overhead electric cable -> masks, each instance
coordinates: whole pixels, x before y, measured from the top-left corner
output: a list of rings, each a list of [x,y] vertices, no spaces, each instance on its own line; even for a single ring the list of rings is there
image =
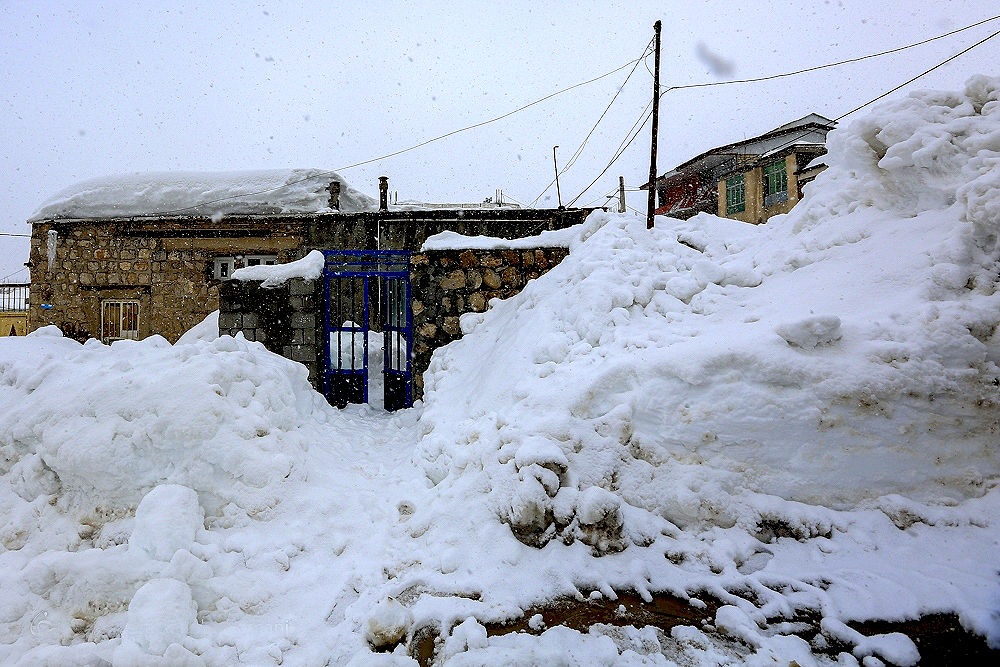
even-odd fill
[[[598,175],[590,184],[567,204],[569,208],[598,181],[618,159],[636,138],[652,115],[652,109],[646,114],[644,109],[644,115],[633,126],[635,129],[630,138],[627,133],[626,138],[619,147],[610,161]],[[647,109],[651,104],[647,104]]]
[[[635,61],[635,64],[625,79],[583,140],[571,156],[564,167],[558,173],[561,175],[567,172],[575,163],[583,151],[590,138],[598,126],[619,96],[638,66],[639,62],[645,58],[653,39],[644,47],[643,55]],[[552,186],[556,181],[555,177],[529,205],[532,208],[538,201]]]
[[[687,86],[676,86],[668,88],[661,96],[667,92],[683,88],[757,81],[767,79],[793,75],[824,68],[895,52],[941,38],[982,24],[1000,18],[998,15],[941,35],[910,45],[877,54],[873,54],[849,60],[783,74],[739,81],[725,82],[718,82],[710,84],[695,84]],[[1000,31],[996,31],[928,69],[844,114],[832,120],[837,122],[887,96],[939,68],[1000,34]],[[610,167],[620,156],[637,135],[637,133],[628,140],[624,148],[620,148],[602,172],[579,195],[569,202],[568,206],[572,206]],[[806,132],[772,150],[778,150],[794,143],[810,133]],[[643,127],[651,114],[644,118]]]
[[[501,120],[561,94],[607,77],[620,71],[631,65],[636,64],[639,59],[631,60],[616,68],[598,76],[575,84],[549,94],[496,117],[457,129],[421,142],[409,147],[383,155],[315,174],[271,188],[262,190],[203,201],[190,206],[149,214],[152,215],[168,215],[196,209],[203,206],[224,201],[273,192],[309,180],[331,175],[335,173],[392,157],[417,149],[450,136],[486,125]]]
[[[3,281],[28,269],[26,268],[28,267],[24,267],[14,272],[0,278],[0,281]]]
[[[1000,34],[1000,30],[973,44],[915,76],[834,119],[835,123],[887,96],[952,61]],[[772,149],[770,152],[776,151],[791,145],[811,133],[810,130],[787,141]]]
[[[18,237],[29,238],[32,236],[29,234],[7,233],[0,232],[0,236],[11,237]]]
[[[1000,19],[1000,14],[969,25],[929,38],[910,44],[884,51],[839,61],[788,72],[744,79],[709,82],[671,86],[661,93],[661,97],[668,92],[676,90],[757,82],[792,76],[828,68],[835,67],[895,53],[929,43],[941,39],[995,20]]]

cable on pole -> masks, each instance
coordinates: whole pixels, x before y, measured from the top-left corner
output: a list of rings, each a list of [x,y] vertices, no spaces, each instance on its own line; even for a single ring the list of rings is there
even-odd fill
[[[646,57],[653,40],[651,39],[644,48],[642,56],[636,60],[633,67],[606,107],[596,121],[581,143],[570,157],[563,169],[559,170],[558,175],[562,175],[572,167],[580,156],[593,133],[619,96],[622,91],[636,70],[640,61],[643,61]],[[553,178],[532,202],[529,206],[534,206],[538,201],[552,186],[558,180]]]
[[[839,116],[832,121],[836,123],[840,121],[852,114],[882,99],[961,56],[1000,34],[1000,31],[996,31],[983,39],[973,44],[915,76],[870,100]],[[783,143],[771,150],[773,151],[782,149],[793,144],[809,134],[811,132],[805,132]]]
[[[631,60],[616,68],[593,78],[572,85],[544,96],[501,115],[436,136],[418,143],[406,148],[330,170],[317,173],[307,177],[286,183],[276,187],[262,190],[203,201],[186,207],[149,214],[150,215],[167,215],[185,212],[213,203],[274,192],[299,183],[317,178],[333,175],[338,172],[386,159],[417,149],[445,138],[501,120],[569,91],[595,82],[616,73],[629,66],[637,63],[639,59]]]
[[[884,51],[789,72],[744,79],[709,82],[671,86],[662,92],[661,96],[671,91],[676,90],[737,84],[758,82],[797,75],[828,68],[835,67],[895,53],[929,43],[970,29],[994,20],[1000,19],[1000,15],[996,15],[948,32],[910,44]]]

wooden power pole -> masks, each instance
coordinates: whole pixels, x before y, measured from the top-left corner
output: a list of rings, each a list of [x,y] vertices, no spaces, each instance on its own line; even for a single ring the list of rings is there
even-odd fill
[[[625,185],[624,180],[624,176],[619,176],[619,200],[618,213],[626,213]]]
[[[660,46],[661,23],[658,19],[654,25],[655,36],[654,57],[654,82],[653,95],[651,153],[647,215],[647,229],[652,229],[654,225],[654,215],[656,196],[655,182],[657,175],[656,161],[657,153],[658,112],[659,100]]]

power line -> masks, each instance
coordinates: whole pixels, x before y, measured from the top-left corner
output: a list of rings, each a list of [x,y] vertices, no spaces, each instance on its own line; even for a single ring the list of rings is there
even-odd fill
[[[513,110],[496,117],[457,129],[421,142],[409,147],[386,154],[327,171],[317,173],[273,188],[208,200],[186,207],[154,213],[149,215],[166,215],[184,212],[210,204],[235,199],[269,193],[309,180],[332,175],[338,172],[396,156],[416,149],[445,138],[501,120],[561,94],[582,86],[592,83],[616,73],[635,63],[640,59],[627,61],[628,62],[612,70],[593,78],[567,87],[537,99]]]
[[[996,31],[983,39],[969,46],[955,54],[915,76],[834,119],[833,122],[838,122],[850,115],[899,90],[909,84],[932,72],[984,43],[1000,34],[1000,31]],[[811,133],[810,130],[787,141],[770,150],[776,151],[791,145]]]
[[[839,66],[895,53],[922,45],[959,33],[1000,18],[1000,15],[991,17],[949,32],[896,48],[880,52],[839,61],[788,72],[758,77],[736,80],[709,82],[672,86],[663,91],[661,96],[673,90],[718,86],[757,82],[792,76],[828,68]]]
[[[793,72],[746,80],[705,84],[696,84],[672,87],[663,92],[661,96],[672,90],[695,87],[705,87],[711,85],[722,85],[730,83],[743,83],[783,77],[879,56],[909,48],[951,35],[999,18],[998,15],[941,35],[913,44],[888,51]],[[997,31],[908,80],[838,117],[832,120],[837,122],[885,97],[941,67],[998,35],[1000,31]],[[631,136],[624,148],[619,148],[611,160],[594,181],[570,202],[569,207],[590,188],[610,167],[621,155],[625,149],[637,136],[638,132]],[[779,150],[792,144],[810,133],[806,132],[770,150]],[[651,114],[651,111],[643,120],[643,127]]]
[[[626,78],[581,143],[574,152],[564,167],[559,171],[559,175],[566,173],[575,163],[583,151],[590,138],[598,126],[619,96],[638,66],[639,62],[645,58],[649,49],[652,39],[644,48],[642,56],[636,60],[632,69],[629,73]],[[556,181],[555,177],[529,205],[534,206],[537,202],[549,189]]]
[[[597,182],[618,159],[635,139],[644,127],[646,123],[652,115],[652,109],[646,114],[646,110],[651,106],[651,102],[643,109],[643,113],[633,126],[634,133],[630,130],[610,161],[598,175],[588,186],[569,202],[567,206],[570,207]]]
[[[6,233],[0,232],[0,236],[9,237],[17,237],[30,238],[31,236],[32,235],[28,234]]]
[[[16,271],[1,278],[0,277],[0,281],[1,281],[5,280],[26,270],[27,270],[27,266],[22,268]]]

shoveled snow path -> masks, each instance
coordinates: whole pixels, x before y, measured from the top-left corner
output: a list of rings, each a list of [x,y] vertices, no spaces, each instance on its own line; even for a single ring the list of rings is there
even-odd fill
[[[416,439],[414,411],[394,416],[362,406],[349,406],[329,425],[323,442],[313,443],[308,451],[307,480],[284,500],[267,522],[277,530],[239,529],[207,533],[221,550],[236,549],[243,558],[235,559],[229,573],[217,573],[213,583],[221,589],[239,589],[241,579],[247,577],[249,611],[238,618],[221,619],[217,628],[203,621],[207,636],[227,635],[235,620],[241,628],[233,637],[241,660],[268,662],[293,647],[296,664],[341,664],[364,647],[364,627],[369,613],[387,579],[386,573],[411,559],[403,548],[405,523],[399,504],[417,505],[428,493],[422,475],[409,459]]]

